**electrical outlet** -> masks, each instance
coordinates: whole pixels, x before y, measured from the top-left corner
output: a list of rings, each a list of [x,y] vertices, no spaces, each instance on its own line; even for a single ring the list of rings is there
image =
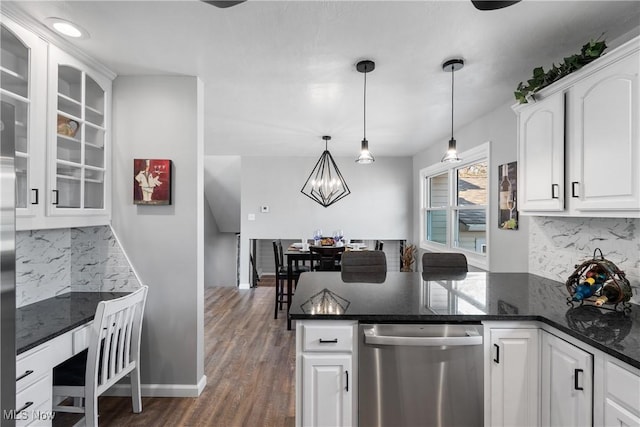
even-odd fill
[[[261,208],[261,213],[269,213],[269,206],[267,205],[262,205]]]

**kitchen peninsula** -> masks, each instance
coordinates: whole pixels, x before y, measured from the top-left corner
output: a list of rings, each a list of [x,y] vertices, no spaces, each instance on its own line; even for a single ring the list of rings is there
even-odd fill
[[[357,408],[358,349],[363,338],[358,335],[358,323],[482,323],[484,330],[484,370],[485,396],[484,425],[520,424],[525,425],[547,425],[559,409],[592,425],[608,425],[616,420],[639,420],[640,394],[640,306],[631,303],[629,312],[602,310],[589,305],[567,305],[567,291],[564,284],[530,274],[469,272],[463,280],[424,280],[420,273],[388,272],[380,283],[345,283],[339,273],[302,273],[291,307],[290,318],[296,320],[297,348],[296,366],[298,426],[302,419],[313,422],[315,408],[304,405],[306,393],[315,393],[314,399],[322,399],[324,390],[312,389],[302,365],[308,355],[351,356],[351,393],[346,393],[336,414],[345,414],[351,418],[339,421],[344,425],[357,425]],[[556,382],[562,382],[557,368],[570,368],[567,377],[572,390],[556,389]],[[331,315],[317,305],[322,298],[331,303]],[[575,366],[564,357],[576,351],[580,353]],[[335,396],[327,395],[321,407],[338,402]],[[587,390],[582,398],[573,386]],[[337,339],[337,344],[314,345]],[[521,412],[509,411],[518,406]],[[314,379],[316,387],[322,382]],[[347,369],[338,369],[338,375]]]

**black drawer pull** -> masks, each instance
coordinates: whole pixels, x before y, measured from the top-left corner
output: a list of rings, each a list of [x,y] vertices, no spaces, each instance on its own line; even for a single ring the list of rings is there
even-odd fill
[[[18,414],[24,411],[34,404],[35,403],[31,401],[27,401],[21,408],[16,410],[16,414]]]
[[[28,376],[34,372],[33,370],[28,370],[23,373],[23,374],[16,378],[16,382],[19,381],[24,378]]]
[[[338,343],[338,339],[336,338],[335,338],[331,340],[325,340],[321,338],[319,340],[320,345],[321,344],[334,343]]]
[[[496,349],[496,356],[493,360],[494,362],[499,364],[500,356],[500,348],[498,344],[494,344],[494,345]]]
[[[345,371],[346,379],[346,384],[345,391],[348,392],[349,390],[349,375],[348,371]]]
[[[576,185],[580,183],[578,182],[572,182],[571,184],[571,188],[572,198],[578,198],[579,196],[576,191]]]
[[[31,189],[35,196],[35,201],[31,202],[32,205],[36,205],[39,204],[39,190],[36,188],[32,188],[34,189]]]
[[[558,193],[559,192],[559,185],[557,184],[552,184],[552,199],[558,199],[559,197]],[[556,188],[558,191],[556,193]]]
[[[574,372],[574,389],[577,390],[584,390],[584,388],[579,386],[579,374],[582,373],[583,373],[583,369],[575,369]]]

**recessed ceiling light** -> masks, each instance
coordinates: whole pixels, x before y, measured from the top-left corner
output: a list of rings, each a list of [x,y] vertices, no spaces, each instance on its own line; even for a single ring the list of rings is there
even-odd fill
[[[60,34],[68,37],[75,38],[85,39],[90,37],[88,32],[84,29],[76,24],[64,19],[52,17],[45,19],[45,22],[55,31]]]

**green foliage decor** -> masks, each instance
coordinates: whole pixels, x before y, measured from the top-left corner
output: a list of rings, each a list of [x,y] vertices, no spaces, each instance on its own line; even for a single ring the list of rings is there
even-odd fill
[[[582,46],[581,52],[564,58],[564,62],[558,65],[552,64],[552,68],[545,72],[542,67],[538,67],[533,70],[533,77],[525,83],[521,82],[518,84],[517,89],[514,93],[516,99],[519,103],[523,104],[528,102],[527,98],[532,96],[536,92],[567,75],[581,68],[601,56],[607,47],[605,41],[593,40]]]

